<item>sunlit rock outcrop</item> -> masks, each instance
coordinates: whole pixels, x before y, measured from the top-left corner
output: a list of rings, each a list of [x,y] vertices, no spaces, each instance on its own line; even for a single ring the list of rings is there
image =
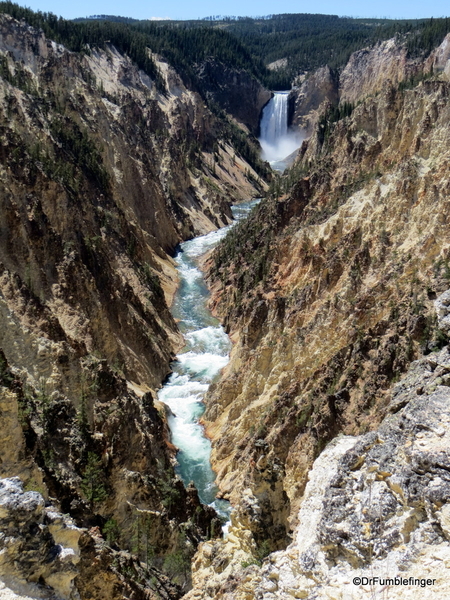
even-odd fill
[[[283,194],[283,181],[268,201],[262,203],[251,220],[221,245],[210,261],[210,280],[213,293],[212,305],[236,343],[222,378],[208,394],[205,423],[213,444],[212,458],[222,493],[233,501],[243,538],[255,562],[261,562],[261,555],[290,544],[290,535],[295,536],[307,488],[310,469],[327,446],[337,435],[357,436],[377,429],[375,436],[388,437],[393,420],[384,420],[398,397],[394,386],[416,358],[439,350],[448,343],[445,322],[438,322],[433,301],[448,288],[447,264],[449,259],[448,216],[449,85],[444,79],[426,78],[410,89],[397,88],[386,80],[379,93],[364,100],[344,119],[319,121],[314,134],[302,147],[296,168],[289,175],[293,184],[288,194]],[[210,582],[210,597],[251,598],[253,594],[288,594],[273,582],[259,589],[243,582],[261,576],[257,564],[240,571],[236,562],[233,577],[220,577],[221,565],[233,560],[223,543],[217,544],[210,566],[198,554],[198,576]],[[334,547],[353,568],[364,568],[368,550],[342,548],[330,538],[324,543],[331,561]],[[440,395],[430,415],[420,413],[425,422],[439,412]],[[363,496],[361,509],[350,507],[348,519],[356,519],[365,502]],[[306,586],[303,597],[315,594],[314,574],[310,589]],[[433,528],[434,516],[427,513],[425,529]],[[317,536],[326,535],[325,520],[317,528]],[[438,311],[446,311],[445,295],[438,302]],[[435,541],[445,549],[445,534]],[[422,552],[431,539],[424,533]],[[354,488],[346,493],[349,499],[355,496]],[[401,474],[402,465],[391,465]],[[276,566],[269,578],[276,579]],[[406,512],[415,509],[413,500]]]

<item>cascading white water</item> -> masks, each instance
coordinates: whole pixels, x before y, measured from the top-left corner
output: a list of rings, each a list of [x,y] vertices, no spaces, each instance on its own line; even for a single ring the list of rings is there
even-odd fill
[[[231,342],[218,321],[211,315],[206,306],[209,294],[204,282],[202,273],[198,265],[200,257],[215,246],[224,236],[232,225],[181,244],[181,248],[175,259],[177,264],[180,282],[172,308],[172,313],[177,320],[186,341],[186,346],[172,365],[173,373],[158,394],[159,399],[171,408],[172,414],[168,420],[173,442],[179,449],[177,456],[178,464],[177,471],[186,485],[193,480],[197,488],[201,501],[214,506],[219,514],[227,518],[230,512],[229,503],[216,499],[215,475],[210,464],[211,445],[198,421],[204,410],[203,398],[210,384],[220,371],[227,363]],[[255,200],[232,207],[235,222],[244,217],[259,200]]]
[[[262,148],[262,155],[263,159],[269,161],[274,168],[284,169],[286,165],[281,162],[296,150],[301,144],[303,137],[299,132],[293,132],[288,130],[288,100],[289,92],[275,92],[273,97],[263,109],[260,125],[260,136],[259,140]]]
[[[261,133],[260,137],[263,142],[275,146],[282,137],[287,135],[288,129],[288,92],[281,92],[279,93],[275,93],[274,96],[264,108],[260,127]]]

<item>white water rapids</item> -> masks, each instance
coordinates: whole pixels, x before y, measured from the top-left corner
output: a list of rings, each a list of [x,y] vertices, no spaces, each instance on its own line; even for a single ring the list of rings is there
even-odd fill
[[[178,267],[180,282],[172,308],[172,314],[178,321],[186,342],[186,346],[172,365],[173,372],[158,394],[159,399],[171,408],[173,415],[169,417],[169,425],[172,435],[172,441],[179,450],[177,456],[178,464],[177,471],[186,486],[192,480],[195,484],[202,502],[213,506],[221,516],[227,517],[230,511],[228,502],[216,499],[217,489],[215,482],[215,475],[210,464],[211,445],[199,423],[199,419],[204,411],[203,398],[210,384],[220,371],[228,363],[231,342],[218,321],[210,313],[206,307],[209,294],[204,282],[203,275],[198,265],[200,257],[213,248],[225,235],[235,222],[247,215],[258,200],[255,200],[232,207],[235,221],[232,225],[183,243],[175,259]]]
[[[300,146],[303,140],[304,136],[299,132],[290,131],[288,127],[288,100],[289,92],[275,92],[273,97],[263,109],[260,125],[260,136],[259,140],[262,150],[262,158],[268,161],[274,169],[283,171],[287,164],[284,160]]]

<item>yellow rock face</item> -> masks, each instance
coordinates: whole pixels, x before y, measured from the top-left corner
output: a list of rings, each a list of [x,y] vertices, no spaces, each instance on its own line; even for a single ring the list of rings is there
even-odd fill
[[[211,259],[212,305],[235,340],[231,361],[208,397],[205,424],[213,443],[213,463],[222,493],[230,499],[258,545],[264,537],[255,522],[248,524],[249,507],[242,507],[242,493],[248,487],[263,508],[259,520],[271,540],[284,525],[286,531],[296,525],[311,465],[324,446],[339,433],[354,435],[376,428],[386,413],[393,384],[420,353],[438,345],[433,299],[449,286],[447,266],[450,256],[448,229],[450,86],[444,79],[420,83],[416,88],[399,92],[383,81],[380,92],[363,100],[347,119],[337,122],[326,135],[314,134],[299,154],[298,173],[302,166],[309,176],[299,180],[290,193],[263,204],[253,222],[240,235],[244,239],[235,254],[217,255]],[[268,598],[288,598],[292,592],[280,592],[262,586]],[[381,469],[377,475],[378,482],[389,481],[390,471]],[[266,270],[263,276],[258,261],[264,244]],[[293,597],[306,597],[308,587]],[[367,525],[366,536],[372,535],[371,525]]]

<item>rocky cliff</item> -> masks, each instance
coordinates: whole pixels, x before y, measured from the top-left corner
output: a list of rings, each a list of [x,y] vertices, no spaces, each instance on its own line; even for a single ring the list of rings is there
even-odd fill
[[[224,241],[211,261],[210,274],[215,308],[235,342],[231,362],[207,400],[205,422],[213,443],[213,462],[222,492],[236,507],[229,543],[207,546],[205,554],[199,554],[197,568],[208,574],[208,590],[201,592],[203,582],[190,597],[266,597],[245,583],[248,573],[237,575],[240,565],[259,561],[269,552],[287,545],[298,523],[299,507],[304,505],[309,470],[328,443],[341,433],[351,437],[375,429],[389,411],[393,401],[393,385],[416,357],[434,351],[447,343],[447,334],[438,327],[432,301],[448,287],[449,240],[447,231],[449,83],[431,78],[408,90],[396,88],[386,81],[380,93],[361,102],[348,118],[322,125],[302,148],[290,194],[283,195],[283,181],[245,224]],[[342,554],[354,565],[366,564],[355,549],[354,561],[343,542]],[[327,597],[312,589],[301,592],[299,597]],[[326,541],[324,545],[331,554],[339,542]],[[275,581],[266,588],[267,593],[278,589]],[[242,584],[242,596],[232,591]],[[286,591],[272,597],[289,597]]]
[[[259,120],[262,109],[271,98],[271,92],[265,88],[250,74],[245,70],[232,69],[222,63],[212,60],[207,60],[198,66],[196,70],[200,86],[204,89],[207,96],[248,128],[251,133],[256,136],[259,134]]]
[[[312,133],[315,120],[314,117],[318,109],[324,102],[328,102],[333,105],[339,102],[339,75],[326,66],[303,78],[299,83],[291,92],[289,96],[289,123],[291,127],[298,128],[306,130],[307,134]]]
[[[46,504],[42,495],[34,491],[24,491],[20,478],[0,479],[0,524],[2,532],[0,570],[0,596],[6,600],[73,600],[85,597],[112,600],[130,597],[142,600],[164,599],[173,600],[180,597],[180,589],[159,571],[147,564],[141,564],[133,555],[113,549],[105,543],[97,528],[88,531],[77,527],[71,518],[58,512],[53,506]]]
[[[325,103],[335,105],[340,102],[354,104],[371,95],[379,93],[388,81],[395,87],[402,83],[407,85],[415,80],[438,72],[447,78],[449,70],[449,56],[450,36],[447,35],[440,46],[431,52],[425,60],[419,57],[412,56],[407,47],[407,40],[396,37],[352,53],[346,65],[339,71],[332,71],[326,66],[296,79],[290,98],[290,122],[292,126],[302,128],[311,134]]]
[[[260,194],[266,185],[233,146],[228,121],[218,119],[208,110],[199,94],[188,89],[170,65],[155,56],[164,89],[112,46],[102,49],[86,48],[84,54],[74,53],[46,38],[42,32],[3,14],[0,19],[0,427],[6,434],[1,440],[1,476],[20,476],[28,489],[51,497],[83,527],[99,526],[110,543],[135,552],[136,558],[162,568],[183,587],[189,584],[189,558],[199,541],[220,531],[214,510],[201,506],[195,488],[185,489],[174,473],[174,448],[170,443],[163,407],[154,402],[154,391],[170,371],[169,363],[183,341],[168,308],[177,281],[171,253],[181,240],[215,229],[231,221],[230,202]],[[92,597],[89,589],[79,589],[82,598]]]
[[[388,79],[395,86],[408,77],[417,73],[420,62],[408,59],[407,49],[395,39],[391,39],[377,45],[373,48],[363,49],[352,54],[347,64],[340,75],[340,100],[356,103],[360,98],[379,91]]]
[[[234,564],[234,571],[225,570],[227,576],[215,574],[215,582],[211,575],[212,567],[225,560],[224,544],[204,543],[197,558],[196,578],[203,586],[207,577],[213,597],[234,600],[253,598],[268,600],[295,598],[336,599],[371,598],[378,596],[398,599],[422,596],[443,599],[448,597],[447,571],[450,559],[449,522],[450,493],[448,472],[449,442],[448,436],[449,406],[448,374],[450,369],[450,355],[447,347],[413,363],[407,373],[393,388],[387,416],[376,431],[357,437],[341,436],[328,445],[313,464],[302,499],[292,543],[284,551],[272,553],[259,569],[257,565],[242,561],[242,543],[240,561]],[[448,314],[449,292],[437,300],[443,330],[449,328],[442,321]],[[190,598],[209,597],[191,592]]]

